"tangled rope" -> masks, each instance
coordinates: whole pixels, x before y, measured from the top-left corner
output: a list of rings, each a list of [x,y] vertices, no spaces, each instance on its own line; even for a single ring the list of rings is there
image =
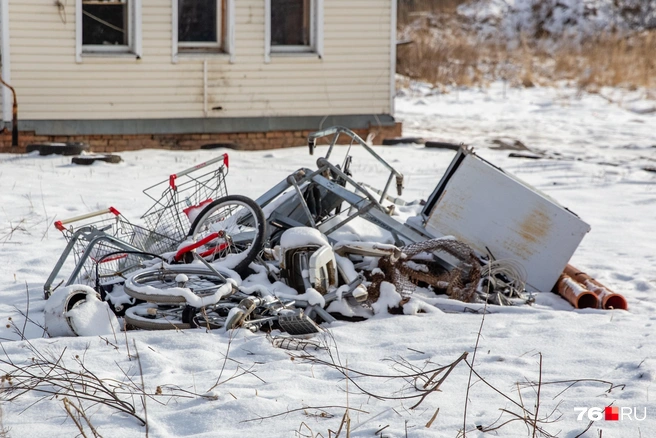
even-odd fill
[[[397,260],[387,257],[381,258],[378,264],[380,270],[372,273],[372,283],[368,289],[370,298],[373,302],[378,299],[381,281],[387,281],[395,285],[397,291],[405,298],[412,294],[420,281],[435,288],[445,290],[449,297],[470,303],[476,299],[476,292],[481,276],[481,269],[479,260],[471,247],[464,243],[453,239],[434,239],[415,243],[401,248],[404,256]],[[442,252],[452,255],[461,263],[449,272],[434,261],[433,253]]]

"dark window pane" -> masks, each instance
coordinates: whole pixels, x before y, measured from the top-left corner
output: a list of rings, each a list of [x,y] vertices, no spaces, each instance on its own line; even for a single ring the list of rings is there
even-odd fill
[[[217,42],[217,0],[178,0],[178,41],[183,42]]]
[[[309,37],[309,7],[308,0],[271,0],[271,45],[298,45],[307,46],[310,44]]]
[[[127,14],[127,6],[125,2],[120,2],[114,1],[112,2],[101,3],[95,2],[82,4],[83,18],[82,43],[85,45],[128,45]]]

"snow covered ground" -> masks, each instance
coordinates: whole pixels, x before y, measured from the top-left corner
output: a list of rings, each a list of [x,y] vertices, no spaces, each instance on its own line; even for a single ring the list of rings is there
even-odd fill
[[[289,351],[274,347],[265,334],[239,330],[228,334],[195,330],[162,332],[132,331],[113,335],[47,339],[39,327],[23,320],[18,311],[27,312],[34,322],[43,323],[42,286],[66,243],[52,222],[112,205],[135,221],[151,204],[140,191],[176,172],[226,151],[179,152],[149,150],[122,154],[123,164],[72,165],[68,157],[25,155],[0,157],[2,200],[0,312],[1,360],[27,366],[38,353],[59,358],[71,369],[77,369],[76,359],[98,377],[146,385],[146,413],[140,397],[121,394],[142,418],[147,415],[149,437],[260,437],[329,436],[329,430],[337,431],[349,405],[351,437],[454,437],[462,427],[470,368],[459,362],[440,387],[413,409],[419,399],[402,399],[417,394],[408,379],[392,378],[451,364],[467,351],[471,363],[483,316],[454,301],[439,299],[433,312],[416,315],[381,315],[361,323],[337,322],[325,327],[331,334],[316,339],[331,347],[332,358],[350,369],[351,383],[334,367],[290,357]],[[602,89],[602,95],[581,94],[572,89],[507,89],[500,82],[485,90],[463,89],[440,95],[421,85],[404,90],[396,102],[396,116],[404,122],[405,135],[467,143],[483,157],[543,191],[573,211],[593,227],[570,262],[627,298],[630,311],[575,310],[552,292],[538,293],[534,306],[490,307],[481,332],[473,367],[495,390],[473,375],[467,405],[467,436],[531,437],[525,423],[515,420],[490,433],[478,430],[523,416],[520,404],[535,413],[536,389],[520,385],[541,380],[538,424],[545,432],[562,437],[647,437],[656,436],[656,406],[653,383],[656,378],[656,346],[652,338],[656,315],[656,173],[644,169],[656,167],[656,104],[639,94]],[[229,192],[256,197],[299,167],[312,167],[324,148],[309,157],[306,146],[292,149],[258,152],[227,151],[230,155]],[[61,398],[30,392],[1,405],[3,426],[11,437],[71,437],[79,434]],[[405,200],[425,199],[432,191],[455,152],[404,144],[375,150],[406,176]],[[146,429],[133,417],[97,404],[86,403],[87,417],[102,437],[146,436]],[[352,171],[356,179],[380,186],[383,169],[355,148]],[[602,408],[610,405],[632,411],[631,420],[597,421],[588,428],[587,410],[579,421],[580,408]],[[547,157],[537,160],[510,158],[495,140],[514,145],[516,140]],[[319,360],[332,361],[327,350],[307,350]],[[82,419],[87,436],[94,435]],[[13,383],[2,378],[4,389]],[[28,340],[20,340],[16,327]]]

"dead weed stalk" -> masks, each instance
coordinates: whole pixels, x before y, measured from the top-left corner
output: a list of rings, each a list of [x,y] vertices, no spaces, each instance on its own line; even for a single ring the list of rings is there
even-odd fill
[[[379,400],[410,400],[414,402],[410,409],[416,409],[428,396],[437,391],[459,363],[466,360],[468,354],[466,351],[454,361],[446,365],[428,369],[421,369],[403,358],[386,359],[392,362],[395,374],[386,375],[363,372],[342,363],[336,343],[331,333],[327,331],[326,338],[328,359],[322,359],[312,354],[306,353],[288,353],[294,361],[302,362],[330,367],[339,372],[348,384],[354,386],[360,393]],[[375,393],[365,388],[366,379],[383,379],[388,382],[395,381],[404,381],[413,392],[406,395],[392,395]]]
[[[70,367],[64,362],[65,348],[57,355],[47,356],[26,341],[33,356],[28,364],[19,364],[14,362],[1,344],[5,357],[0,360],[4,373],[1,380],[3,384],[0,390],[0,400],[7,401],[13,401],[28,393],[43,394],[37,402],[49,398],[66,398],[75,399],[79,403],[86,402],[97,405],[103,405],[109,408],[129,415],[138,420],[142,425],[146,424],[145,420],[139,415],[130,399],[136,394],[144,392],[130,380],[124,381],[113,379],[100,378],[84,365],[83,356],[76,355],[74,359],[75,367]]]

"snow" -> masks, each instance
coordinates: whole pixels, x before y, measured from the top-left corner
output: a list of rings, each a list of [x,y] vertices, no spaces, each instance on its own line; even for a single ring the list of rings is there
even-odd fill
[[[87,298],[85,302],[67,312],[66,316],[72,320],[72,324],[75,329],[75,333],[81,336],[95,336],[108,335],[120,332],[120,326],[117,319],[107,303],[96,299],[91,299]]]
[[[306,301],[310,305],[318,305],[322,307],[326,306],[325,305],[325,300],[323,296],[316,289],[312,288],[308,288],[303,294],[294,294],[279,292],[275,294],[279,298],[287,300],[299,300]]]
[[[651,0],[475,0],[462,3],[458,9],[458,14],[470,20],[477,29],[480,37],[502,36],[512,40],[543,33],[552,38],[567,38],[574,41],[578,39],[616,31],[633,32],[653,28],[656,24],[656,4]]]
[[[497,82],[488,89],[453,89],[441,94],[424,85],[408,89],[396,101],[397,117],[404,121],[404,135],[445,139],[473,146],[479,155],[551,196],[592,226],[570,262],[627,299],[630,311],[576,310],[552,292],[536,293],[533,306],[489,306],[483,322],[484,305],[460,303],[419,288],[403,307],[403,314],[390,315],[382,309],[373,317],[361,322],[339,321],[323,327],[327,332],[312,339],[329,348],[296,352],[276,348],[263,332],[187,330],[131,331],[99,336],[91,330],[78,337],[43,338],[45,300],[41,289],[66,244],[52,222],[113,205],[134,222],[151,206],[140,190],[225,151],[178,151],[148,150],[122,153],[122,164],[70,165],[70,156],[0,155],[3,215],[0,287],[1,374],[12,370],[8,360],[19,366],[30,364],[35,350],[61,359],[69,368],[79,369],[75,356],[98,377],[145,384],[149,437],[281,437],[323,435],[338,429],[347,404],[351,409],[351,437],[372,437],[382,428],[385,437],[454,437],[462,426],[469,370],[464,362],[456,366],[441,386],[413,410],[416,400],[397,399],[418,393],[408,380],[359,376],[355,381],[364,389],[387,400],[364,395],[335,368],[289,355],[311,354],[324,361],[337,360],[352,370],[382,377],[449,364],[466,352],[476,371],[504,395],[519,403],[517,384],[542,381],[539,416],[556,411],[545,431],[571,438],[586,430],[588,419],[578,421],[576,408],[613,406],[647,408],[647,420],[597,421],[580,437],[622,437],[656,437],[656,402],[651,394],[656,376],[656,346],[652,338],[656,312],[656,230],[656,174],[643,169],[656,166],[656,113],[637,110],[656,106],[639,91],[603,90],[604,97],[568,88],[511,89]],[[264,152],[230,151],[229,193],[257,197],[300,167],[314,168],[314,159],[301,144],[296,148]],[[69,437],[80,434],[58,399],[31,390],[10,402],[1,402],[2,421],[10,436]],[[411,144],[389,147],[376,146],[375,151],[405,175],[405,201],[427,199],[455,153]],[[527,428],[517,421],[486,434],[476,428],[512,418],[499,409],[522,413],[515,404],[473,376],[467,409],[467,437],[526,437]],[[133,417],[99,404],[85,404],[88,418],[102,437],[145,436],[145,428]],[[386,182],[387,171],[355,146],[351,170],[356,179],[381,188]],[[271,284],[261,270],[244,280],[241,287],[300,297],[283,283]],[[493,139],[514,145],[515,139],[545,158],[534,160],[513,158]],[[379,240],[357,237],[358,223],[351,223],[336,240]],[[401,299],[392,287],[383,286],[381,308]],[[521,399],[533,413],[536,391],[522,388]],[[126,398],[143,417],[143,403],[138,395]],[[86,316],[103,313],[95,304],[83,312]],[[367,225],[365,236],[385,236]],[[584,379],[564,392],[569,382],[578,379]],[[330,310],[340,307],[340,301],[333,301]],[[318,147],[314,154],[321,155],[327,148]]]
[[[308,246],[320,246],[329,245],[328,241],[324,235],[316,229],[308,227],[297,227],[285,231],[280,238],[280,246],[282,251],[290,249]]]
[[[120,327],[117,319],[107,303],[100,300],[93,289],[84,285],[73,285],[68,287],[63,287],[56,290],[45,304],[44,313],[44,326],[51,337],[64,336],[93,336],[110,335],[120,332]],[[78,302],[75,298],[80,298]]]
[[[396,290],[395,286],[389,282],[383,281],[380,286],[380,296],[376,302],[372,306],[374,313],[378,315],[381,314],[387,314],[389,309],[397,307],[400,303],[402,298],[400,294]]]

